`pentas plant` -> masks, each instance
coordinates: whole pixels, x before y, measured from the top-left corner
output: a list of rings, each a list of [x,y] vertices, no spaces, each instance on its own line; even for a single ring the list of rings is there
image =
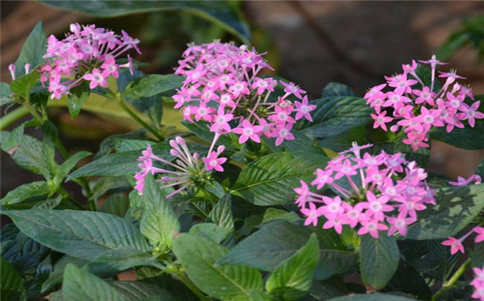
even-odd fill
[[[175,162],[169,161],[154,154],[150,145],[142,152],[142,156],[138,158],[140,171],[134,176],[136,183],[135,188],[141,196],[144,189],[145,178],[149,174],[155,175],[160,173],[161,177],[156,181],[163,184],[158,188],[162,189],[171,188],[175,188],[175,190],[167,195],[168,198],[184,190],[194,190],[198,187],[202,186],[211,179],[210,175],[212,170],[223,172],[222,164],[226,162],[227,158],[220,157],[225,148],[224,146],[219,146],[216,151],[209,150],[207,157],[201,158],[198,153],[191,153],[184,138],[178,137],[169,141],[171,147],[170,154],[176,158]],[[156,166],[156,162],[167,167],[161,168]]]
[[[141,52],[137,46],[140,40],[131,38],[124,30],[121,36],[109,30],[91,25],[80,26],[79,24],[71,24],[70,31],[63,40],[58,40],[53,34],[48,38],[47,51],[44,57],[49,60],[39,68],[41,75],[41,84],[48,84],[48,90],[51,94],[51,97],[59,99],[63,95],[69,94],[70,90],[86,81],[89,82],[89,88],[93,89],[99,86],[107,88],[107,79],[109,76],[118,77],[120,68],[129,68],[133,73],[133,63],[131,58],[128,54],[128,63],[124,64],[118,64],[116,60],[125,56],[127,51],[134,49],[139,53]]]
[[[339,194],[333,197],[313,192],[306,182],[301,181],[301,187],[294,190],[298,196],[296,203],[300,208],[301,213],[306,216],[305,226],[310,224],[317,226],[320,216],[325,218],[323,229],[334,228],[337,233],[342,233],[343,226],[347,225],[352,228],[356,228],[358,235],[370,234],[373,238],[378,238],[380,231],[388,230],[388,236],[397,233],[406,236],[407,226],[417,221],[417,212],[426,209],[427,205],[436,204],[432,192],[425,182],[428,174],[414,162],[407,161],[401,153],[388,154],[383,151],[377,155],[372,155],[368,153],[361,155],[362,150],[372,147],[372,145],[358,146],[355,142],[353,147],[347,151],[341,153],[329,162],[326,168],[316,170],[316,178],[310,183],[317,190],[331,188]]]
[[[475,276],[471,283],[475,290],[472,296],[472,298],[483,301],[484,299],[484,267],[480,268],[475,268],[473,269]]]
[[[216,134],[215,141],[220,134],[233,133],[239,135],[239,143],[244,143],[248,140],[260,143],[262,135],[276,139],[275,144],[279,145],[286,140],[293,140],[294,136],[291,132],[294,123],[298,120],[304,118],[312,122],[311,113],[316,107],[308,103],[306,92],[293,83],[288,83],[260,75],[266,69],[273,70],[271,66],[263,59],[262,55],[244,45],[238,47],[229,43],[212,42],[214,43],[190,46],[183,54],[175,73],[186,77],[182,87],[173,98],[176,102],[175,108],[181,108],[183,112],[183,118],[190,122],[207,121],[210,126],[210,130]],[[272,97],[278,84],[284,86],[284,94],[277,97]]]
[[[418,63],[414,59],[411,64],[402,65],[403,72],[393,76],[385,77],[386,83],[371,88],[364,96],[370,106],[375,109],[375,114],[370,114],[374,121],[374,128],[381,128],[385,131],[389,130],[393,132],[402,131],[407,136],[403,139],[403,143],[410,145],[413,150],[428,146],[428,133],[434,127],[445,127],[446,131],[450,132],[455,128],[465,128],[464,120],[468,123],[470,127],[474,127],[476,120],[484,118],[484,113],[479,112],[480,101],[474,101],[474,97],[471,89],[458,83],[457,80],[466,78],[457,75],[455,70],[448,72],[439,72],[438,77],[436,73],[437,66],[446,64],[436,59],[435,54],[430,60],[419,62],[430,66],[431,77],[430,84],[426,84],[417,74]],[[445,79],[441,89],[438,78]],[[473,101],[468,104],[464,102],[467,97]]]

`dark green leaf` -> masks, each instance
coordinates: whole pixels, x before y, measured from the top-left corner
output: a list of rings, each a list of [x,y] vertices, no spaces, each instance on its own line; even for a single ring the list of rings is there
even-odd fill
[[[372,109],[366,104],[366,100],[362,98],[350,96],[337,96],[335,97],[323,98],[311,102],[318,108],[312,112],[313,122],[306,121],[301,123],[300,128],[304,134],[311,138],[322,138],[337,135],[345,131],[355,127],[365,125],[371,120],[370,115]]]
[[[397,271],[389,284],[392,288],[392,291],[397,290],[416,297],[421,300],[431,300],[432,294],[430,289],[426,281],[418,271],[413,267],[405,261],[401,260],[399,265]]]
[[[69,210],[48,210],[37,210],[7,211],[1,213],[10,217],[21,231],[33,239],[54,250],[73,256],[86,259],[94,259],[102,253],[109,250],[115,250],[124,248],[145,251],[149,251],[149,246],[137,228],[125,220],[116,216],[104,213]]]
[[[400,257],[398,246],[394,238],[386,235],[386,233],[381,233],[378,239],[375,239],[369,235],[363,236],[361,240],[360,258],[360,269],[362,278],[365,283],[375,289],[383,289],[391,279],[397,269]]]
[[[232,230],[225,228],[212,223],[200,223],[191,227],[188,233],[192,235],[202,237],[213,241],[217,243],[221,243],[232,231]]]
[[[313,275],[313,273],[319,261],[319,243],[314,233],[309,239],[306,245],[276,268],[276,270],[271,274],[266,283],[266,287],[267,291],[282,295],[283,300],[296,300],[304,296],[311,287]]]
[[[43,22],[39,21],[34,28],[30,34],[25,42],[18,58],[15,64],[16,68],[15,74],[17,79],[18,78],[25,75],[25,65],[30,63],[30,70],[33,70],[42,64],[44,60],[43,57],[46,51],[47,43],[47,38],[45,34],[43,28],[42,23]]]
[[[244,43],[249,44],[250,32],[246,23],[242,15],[231,2],[181,1],[159,2],[147,1],[117,2],[101,0],[92,0],[88,2],[80,2],[72,0],[68,1],[48,0],[42,0],[43,3],[65,9],[84,13],[100,17],[113,17],[145,12],[168,11],[185,11],[209,20],[221,26],[226,30],[240,38]]]
[[[434,239],[443,239],[454,235],[460,231],[472,221],[484,208],[484,184],[459,187],[455,187],[436,189],[434,194],[437,204],[429,207],[420,213],[418,221],[408,227],[407,239],[421,240]]]
[[[71,156],[59,166],[58,170],[57,168],[56,178],[59,182],[63,180],[69,173],[77,164],[79,161],[90,155],[91,155],[91,153],[86,151],[81,151]]]
[[[482,243],[476,243],[474,247],[474,251],[472,254],[472,266],[482,268],[484,265],[484,244]]]
[[[115,301],[122,300],[126,300],[116,289],[103,280],[94,275],[84,270],[82,270],[72,264],[68,264],[65,269],[62,291],[63,300],[77,300],[81,301],[88,300],[110,300]]]
[[[21,98],[24,100],[28,100],[30,98],[30,94],[35,85],[38,81],[40,77],[40,76],[39,72],[35,71],[21,77],[19,77],[14,80],[10,83],[10,88],[12,93]]]
[[[248,201],[257,205],[268,206],[282,204],[287,204],[293,202],[295,195],[293,189],[300,185],[300,180],[307,181],[313,179],[316,168],[324,168],[329,159],[325,156],[311,153],[277,153],[262,157],[258,160],[251,163],[243,169],[234,187],[234,191],[241,194]]]
[[[140,226],[140,229],[143,235],[149,240],[150,244],[162,251],[169,250],[172,244],[174,236],[180,231],[180,225],[178,219],[167,200],[165,192],[158,187],[153,176],[150,173],[145,179],[145,186],[141,200],[144,207],[144,211]]]
[[[1,206],[7,209],[20,203],[33,197],[49,194],[50,190],[49,185],[46,181],[37,181],[26,184],[22,185],[8,192],[6,196],[1,200]]]
[[[24,285],[24,281],[12,265],[2,257],[0,259],[0,298],[3,300],[26,300],[26,293]]]
[[[89,176],[118,176],[134,174],[139,170],[138,165],[139,164],[138,159],[141,155],[141,151],[137,151],[133,151],[123,152],[107,155],[91,162],[91,163],[85,165],[68,176],[67,180],[69,180],[80,177]],[[167,142],[164,142],[153,145],[153,151],[155,154],[168,160],[173,158],[169,153],[171,148]]]
[[[181,262],[192,282],[203,291],[213,297],[221,299],[249,299],[251,290],[262,291],[262,279],[258,270],[246,266],[234,265],[215,265],[220,259],[228,253],[228,250],[212,241],[199,237],[188,234],[181,234],[174,242],[173,249],[174,253]]]
[[[376,293],[374,294],[358,294],[351,296],[341,297],[330,300],[334,301],[406,301],[415,300],[404,297],[395,295],[387,294]]]
[[[147,300],[144,298],[157,297],[152,300],[164,300],[162,301],[178,300],[167,291],[163,289],[158,286],[140,281],[114,281],[109,284],[112,286],[127,300]]]
[[[67,106],[72,118],[75,118],[80,112],[83,104],[90,94],[90,90],[88,82],[85,82],[80,85],[71,89],[69,95],[68,93],[68,97]]]
[[[281,209],[273,208],[268,208],[264,213],[262,223],[266,223],[278,220],[296,221],[300,219],[296,212],[291,211],[291,212],[286,211]]]
[[[433,139],[450,144],[459,148],[470,150],[480,150],[484,149],[484,121],[479,120],[473,128],[468,125],[461,129],[459,128],[455,128],[449,133],[446,132],[445,128],[434,128],[430,133],[431,140]]]
[[[356,96],[356,95],[352,90],[351,88],[346,85],[340,83],[334,82],[329,82],[322,91],[322,98],[326,97],[345,96]]]
[[[212,221],[216,224],[222,227],[230,230],[234,229],[234,221],[231,206],[232,208],[231,194],[227,194],[223,196],[213,208],[208,217],[210,221]]]
[[[124,93],[124,96],[133,99],[139,99],[154,96],[161,93],[181,87],[183,80],[183,78],[179,76],[171,74],[170,75],[150,74],[135,80],[128,85]]]
[[[119,192],[121,193],[116,193],[108,195],[105,201],[104,201],[99,209],[100,212],[103,212],[119,216],[120,217],[124,217],[129,208],[129,201],[128,196],[123,192]]]
[[[0,84],[0,106],[2,106],[6,104],[12,103],[11,93],[10,86],[8,83],[2,82]]]
[[[213,141],[214,137],[214,133],[209,130],[209,124],[206,122],[201,121],[199,122],[193,122],[193,123],[186,121],[181,121],[182,125],[186,127],[190,132],[194,134],[201,139],[209,143]],[[224,146],[229,147],[233,144],[229,137],[231,136],[229,135],[221,135],[217,141],[216,145],[226,145]]]

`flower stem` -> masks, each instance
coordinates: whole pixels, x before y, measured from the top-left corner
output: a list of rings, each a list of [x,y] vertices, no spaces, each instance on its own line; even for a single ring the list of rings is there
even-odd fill
[[[29,112],[30,112],[28,108],[24,106],[22,106],[15,109],[11,112],[3,116],[0,120],[0,131],[4,130],[21,118],[29,114]]]
[[[443,284],[441,289],[435,293],[432,297],[432,300],[437,300],[441,297],[449,290],[450,290],[455,283],[462,275],[469,266],[471,263],[471,258],[469,258],[463,263],[450,279]]]
[[[160,140],[161,140],[165,139],[158,132],[145,122],[137,115],[126,105],[125,101],[122,96],[118,94],[117,97],[118,102],[119,106],[135,120],[147,130]]]

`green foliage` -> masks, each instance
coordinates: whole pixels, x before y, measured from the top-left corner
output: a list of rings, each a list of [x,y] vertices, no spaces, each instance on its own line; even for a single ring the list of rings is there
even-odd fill
[[[234,2],[185,1],[155,2],[135,1],[126,3],[121,1],[92,0],[82,3],[75,1],[42,0],[43,3],[56,7],[100,17],[113,17],[145,12],[168,11],[166,12],[177,11],[185,11],[213,22],[221,26],[226,30],[235,35],[245,43],[249,44],[250,33],[247,25],[242,15],[238,10]]]
[[[389,237],[382,233],[377,240],[368,235],[363,236],[361,240],[361,249],[359,255],[360,267],[362,279],[368,285],[375,289],[383,289],[391,279],[397,269],[400,256],[397,244],[393,237]]]
[[[175,254],[181,262],[192,282],[203,291],[213,297],[224,300],[249,299],[252,290],[258,291],[262,291],[262,279],[260,273],[256,269],[240,265],[224,264],[220,265],[216,264],[220,259],[228,253],[228,250],[214,242],[201,237],[197,237],[190,234],[181,234],[174,242],[173,250]]]
[[[15,73],[16,78],[22,78],[25,74],[25,65],[30,63],[30,70],[33,70],[41,65],[44,61],[43,57],[46,51],[47,43],[47,38],[45,34],[43,29],[42,22],[38,22],[24,43],[23,47],[17,60],[15,63],[16,68]]]
[[[151,97],[161,93],[175,89],[181,87],[183,80],[183,78],[179,76],[170,74],[170,75],[151,74],[136,79],[129,84],[126,88],[124,92],[124,96],[133,99],[138,99]]]
[[[26,297],[25,292],[24,282],[18,273],[12,265],[2,257],[0,259],[0,291],[2,300],[25,300]]]
[[[470,17],[466,18],[461,24],[461,27],[458,31],[454,32],[440,48],[438,52],[438,58],[444,61],[448,60],[454,53],[465,46],[470,44],[475,50],[479,59],[484,58],[484,17],[480,15]]]
[[[141,198],[144,208],[144,212],[140,227],[141,233],[147,238],[151,245],[158,249],[158,252],[162,252],[170,249],[173,241],[173,237],[177,234],[180,229],[180,225],[177,217],[170,207],[163,190],[158,189],[153,176],[148,175],[145,181],[145,188]]]
[[[246,200],[257,205],[269,206],[274,205],[286,204],[293,201],[294,197],[293,188],[299,186],[299,180],[308,181],[314,177],[314,171],[318,168],[323,168],[329,160],[326,156],[310,153],[277,153],[262,157],[248,165],[243,169],[234,187],[234,192],[241,194]]]
[[[296,300],[305,295],[307,291],[311,288],[313,273],[319,261],[319,243],[314,233],[310,238],[307,244],[279,266],[274,271],[267,280],[266,285],[266,290],[276,295],[282,295],[283,300]]]

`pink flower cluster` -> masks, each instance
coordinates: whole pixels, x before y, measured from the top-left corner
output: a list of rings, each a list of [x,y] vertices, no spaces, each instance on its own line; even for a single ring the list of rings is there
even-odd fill
[[[152,175],[159,174],[163,175],[156,181],[164,184],[159,188],[176,188],[173,192],[167,195],[168,198],[188,188],[193,188],[207,180],[207,172],[213,170],[221,172],[223,171],[222,165],[227,159],[220,156],[225,149],[225,146],[219,146],[216,151],[212,151],[214,143],[208,153],[208,156],[201,159],[198,153],[192,154],[183,138],[178,137],[169,142],[171,147],[170,154],[177,159],[173,162],[166,160],[154,154],[150,145],[142,152],[142,156],[138,158],[140,171],[135,174],[136,183],[135,188],[141,196],[143,191],[145,178],[150,172]],[[173,168],[174,170],[156,167],[154,161]]]
[[[465,253],[465,249],[463,245],[463,243],[470,235],[474,233],[474,232],[478,234],[475,238],[475,243],[479,243],[483,241],[484,241],[484,227],[476,226],[478,227],[475,227],[470,231],[461,237],[462,238],[457,239],[453,237],[449,237],[446,241],[442,242],[442,245],[449,246],[451,247],[450,251],[452,255],[458,252]]]
[[[317,227],[319,217],[325,217],[324,229],[334,228],[337,233],[342,233],[342,228],[345,224],[352,228],[357,228],[357,235],[369,234],[376,239],[379,235],[379,231],[388,230],[388,235],[392,235],[397,232],[401,235],[406,235],[407,226],[417,221],[417,212],[426,209],[426,204],[435,204],[433,195],[425,181],[427,174],[413,162],[406,161],[400,152],[393,155],[387,154],[383,151],[378,155],[372,155],[368,153],[361,155],[361,150],[371,147],[372,145],[358,146],[355,142],[353,147],[330,161],[325,169],[316,169],[316,179],[310,183],[318,190],[329,187],[338,192],[339,196],[331,197],[312,192],[305,182],[301,180],[301,187],[294,189],[298,196],[296,201],[301,211],[306,217],[305,225],[312,224]]]
[[[482,269],[476,268],[473,269],[473,270],[475,274],[475,277],[471,283],[475,290],[472,296],[472,298],[479,300],[484,301],[484,267],[480,268]]]
[[[266,68],[272,69],[256,51],[245,46],[237,47],[233,44],[215,42],[207,44],[190,46],[183,54],[175,73],[186,77],[183,86],[174,97],[176,103],[175,108],[183,108],[183,118],[191,122],[203,120],[210,124],[210,130],[218,135],[232,132],[239,135],[239,143],[244,143],[249,140],[259,143],[262,136],[276,138],[276,145],[280,145],[285,140],[293,140],[294,136],[291,132],[292,126],[298,119],[305,118],[312,121],[310,112],[317,107],[308,103],[307,93],[293,83],[288,83],[269,77],[263,77],[259,74]],[[275,100],[270,98],[279,82],[284,88],[284,94]],[[293,102],[294,98],[300,100]]]
[[[79,85],[84,81],[90,81],[89,89],[93,89],[98,86],[107,87],[107,83],[106,79],[111,75],[117,78],[119,75],[119,68],[124,67],[129,68],[133,73],[133,62],[128,54],[128,64],[119,65],[115,60],[133,47],[139,54],[140,52],[137,46],[140,40],[131,38],[124,30],[121,36],[103,28],[98,28],[94,25],[81,26],[78,24],[70,24],[70,33],[63,40],[58,40],[55,36],[51,35],[48,39],[47,51],[44,58],[50,59],[45,64],[40,67],[41,79],[42,85],[48,81],[48,89],[52,94],[52,98],[60,98],[61,96],[69,93],[70,89]]]
[[[416,73],[418,65],[414,60],[411,65],[402,65],[403,73],[390,77],[385,77],[387,83],[376,86],[370,89],[364,97],[369,105],[374,108],[376,114],[370,114],[374,121],[374,128],[380,127],[387,132],[387,124],[391,122],[390,131],[396,132],[402,129],[407,137],[402,141],[416,150],[421,147],[428,147],[428,133],[432,127],[446,127],[447,132],[451,132],[455,127],[464,128],[463,121],[467,120],[471,128],[475,126],[476,119],[484,118],[484,114],[478,111],[480,104],[479,100],[467,105],[464,101],[467,97],[474,101],[472,90],[456,82],[457,79],[466,79],[457,75],[454,70],[450,72],[439,72],[441,78],[445,78],[444,84],[438,91],[434,91],[436,84],[436,69],[438,65],[445,65],[434,56],[429,60],[420,62],[431,67],[431,81],[430,86],[426,86],[422,80]],[[387,92],[382,91],[386,87],[390,88]]]

